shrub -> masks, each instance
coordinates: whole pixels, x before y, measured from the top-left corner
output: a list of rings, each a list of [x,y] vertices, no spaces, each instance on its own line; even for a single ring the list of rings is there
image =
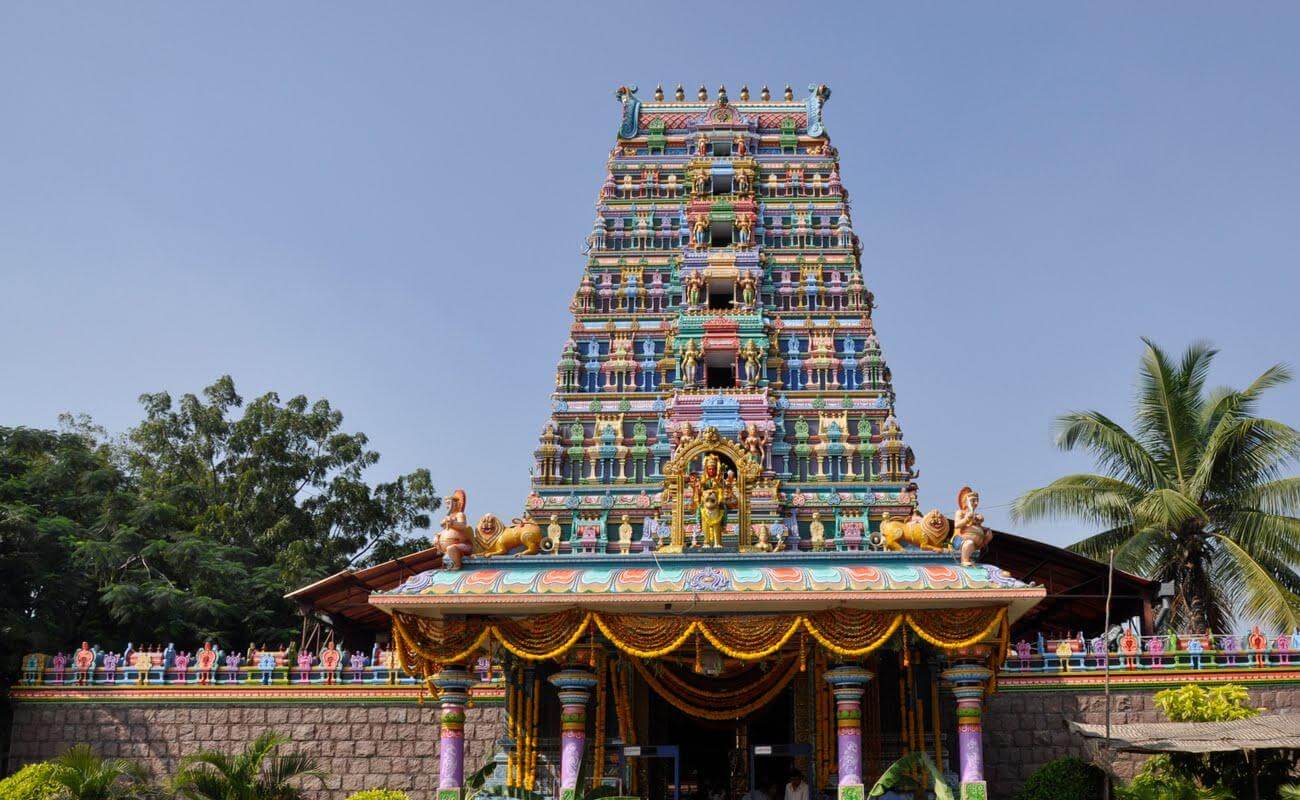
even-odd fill
[[[369,789],[357,792],[349,796],[346,800],[411,800],[408,794],[402,791],[385,789]]]
[[[59,769],[55,764],[47,762],[28,765],[10,776],[0,781],[0,797],[4,800],[60,800],[67,797],[66,789],[54,778]]]
[[[1228,684],[1206,688],[1198,684],[1189,684],[1177,689],[1169,689],[1157,693],[1154,698],[1156,705],[1171,722],[1207,722],[1228,721],[1254,717],[1262,710],[1248,706],[1249,694],[1243,686]]]
[[[1034,773],[1015,796],[1015,800],[1101,800],[1103,795],[1104,775],[1100,769],[1078,758],[1067,757],[1048,762]]]

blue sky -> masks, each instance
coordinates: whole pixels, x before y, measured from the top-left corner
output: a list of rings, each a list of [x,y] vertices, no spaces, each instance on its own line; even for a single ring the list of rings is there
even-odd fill
[[[1050,420],[1066,408],[1096,408],[1126,419],[1143,334],[1175,349],[1203,337],[1222,348],[1216,382],[1242,384],[1275,361],[1300,362],[1300,146],[1300,6],[1293,4],[990,4],[520,4],[474,3],[76,4],[8,2],[0,6],[0,256],[0,424],[53,426],[60,411],[86,412],[115,432],[137,421],[142,391],[190,392],[229,372],[246,397],[268,390],[328,397],[384,456],[375,477],[428,465],[441,492],[466,487],[471,515],[519,513],[582,261],[580,251],[620,114],[612,92],[620,83],[694,87],[830,84],[827,127],[841,153],[882,343],[895,375],[900,423],[918,455],[922,504],[951,510],[961,484],[979,487],[994,525],[1007,527],[1006,505],[1019,492],[1089,464],[1051,447]],[[1300,385],[1275,392],[1264,411],[1300,425]],[[1087,531],[1065,522],[1021,530],[1063,544]]]

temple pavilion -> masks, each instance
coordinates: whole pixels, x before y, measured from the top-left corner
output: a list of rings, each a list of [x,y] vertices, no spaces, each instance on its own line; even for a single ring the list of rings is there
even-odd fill
[[[368,570],[336,576],[292,595],[337,626],[389,624],[400,666],[425,678],[441,704],[439,800],[459,798],[467,781],[462,737],[471,663],[486,657],[504,670],[506,687],[505,791],[574,799],[606,786],[605,792],[660,800],[719,794],[732,800],[783,785],[797,768],[816,796],[860,800],[896,759],[910,754],[905,778],[919,792],[939,793],[946,778],[968,800],[985,797],[980,711],[1013,626],[1037,616],[1036,624],[1101,628],[1097,603],[1062,605],[1062,598],[1095,596],[1101,571],[1093,561],[985,528],[974,491],[953,487],[951,506],[919,514],[913,452],[905,443],[845,187],[823,115],[830,88],[811,84],[803,91],[662,91],[644,100],[634,85],[616,90],[621,114],[571,306],[574,322],[562,340],[550,415],[541,431],[532,486],[522,513],[509,524],[488,513],[471,523],[464,491],[454,494],[432,550]],[[1151,615],[1144,587],[1119,587],[1120,614]]]

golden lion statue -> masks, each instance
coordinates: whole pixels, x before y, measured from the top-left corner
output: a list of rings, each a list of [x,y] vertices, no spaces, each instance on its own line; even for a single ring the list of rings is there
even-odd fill
[[[911,519],[894,518],[885,513],[880,526],[884,550],[899,551],[904,549],[902,543],[906,542],[928,551],[944,551],[950,530],[949,521],[939,509],[933,509],[921,517],[914,512]]]
[[[541,527],[528,516],[513,519],[510,527],[504,527],[498,518],[489,513],[484,515],[479,521],[475,531],[475,543],[480,551],[475,554],[485,557],[506,555],[520,548],[525,548],[513,555],[536,555],[543,547],[545,537]]]

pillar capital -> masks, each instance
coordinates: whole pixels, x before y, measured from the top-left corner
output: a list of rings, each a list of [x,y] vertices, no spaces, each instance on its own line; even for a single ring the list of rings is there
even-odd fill
[[[597,686],[597,678],[592,672],[579,668],[566,668],[549,677],[548,681],[559,690],[558,695],[563,705],[585,705],[589,699],[592,691]]]
[[[468,691],[478,680],[464,668],[457,666],[445,668],[433,677],[433,682],[439,691],[439,700],[443,705],[456,704],[465,705],[468,701]]]

